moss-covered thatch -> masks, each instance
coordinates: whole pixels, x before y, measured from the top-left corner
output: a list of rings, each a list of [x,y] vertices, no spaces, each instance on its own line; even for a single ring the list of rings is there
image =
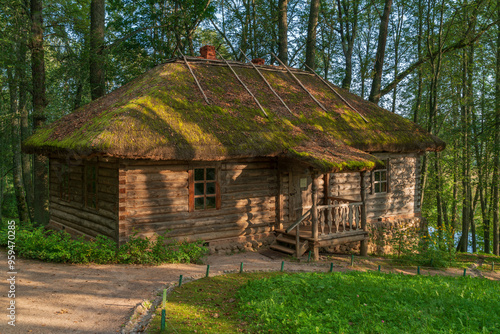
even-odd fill
[[[252,67],[242,65],[233,67],[239,76],[256,96],[268,114],[267,118],[227,66],[217,62],[193,61],[191,66],[212,104],[206,103],[187,67],[182,61],[178,60],[158,66],[124,86],[60,119],[49,126],[38,131],[24,142],[24,151],[44,153],[72,151],[82,155],[97,154],[127,158],[143,158],[169,160],[217,160],[240,157],[286,157],[302,161],[323,171],[361,170],[373,168],[377,160],[370,152],[408,152],[444,149],[444,143],[411,122],[339,88],[334,88],[366,118],[366,122],[319,79],[307,72],[295,71],[296,75],[329,112],[322,110],[288,73],[271,66],[260,66],[261,71],[293,113],[288,112],[270,90]]]

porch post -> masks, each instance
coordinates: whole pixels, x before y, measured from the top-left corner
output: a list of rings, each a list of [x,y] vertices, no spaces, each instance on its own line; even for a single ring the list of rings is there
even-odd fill
[[[363,172],[360,172],[360,184],[361,190],[360,192],[362,205],[361,208],[361,228],[366,232],[367,223],[366,222],[366,204],[365,197],[366,199],[365,177],[365,171],[361,171]],[[362,256],[366,256],[367,254],[368,244],[368,240],[362,240],[360,243],[360,255]]]
[[[317,194],[318,188],[317,173],[311,170],[312,184],[312,206],[311,210],[312,224],[312,236],[314,240],[313,245],[314,260],[319,260],[319,247],[317,246],[318,240],[318,223],[317,200]]]

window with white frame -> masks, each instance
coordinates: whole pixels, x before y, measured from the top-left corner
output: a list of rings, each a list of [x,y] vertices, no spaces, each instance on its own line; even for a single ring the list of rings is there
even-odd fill
[[[385,193],[389,192],[389,162],[387,159],[385,162],[385,168],[381,169],[377,169],[372,171],[372,193],[375,194],[381,193]]]

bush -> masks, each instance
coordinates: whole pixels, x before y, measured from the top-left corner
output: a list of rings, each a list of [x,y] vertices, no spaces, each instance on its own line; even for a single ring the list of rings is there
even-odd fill
[[[117,263],[144,264],[181,263],[198,262],[200,258],[207,253],[207,249],[203,246],[201,241],[192,243],[172,241],[161,235],[156,235],[151,238],[143,238],[135,231],[128,242],[119,247],[113,240],[101,235],[90,241],[86,240],[82,237],[74,239],[65,231],[49,231],[41,227],[35,227],[30,224],[16,224],[16,231],[15,246],[16,254],[22,257],[52,262],[73,263],[94,263],[98,264]],[[5,247],[8,243],[6,228],[6,223],[0,226],[0,245]],[[164,244],[169,241],[168,245]]]
[[[454,246],[453,232],[451,228],[444,228],[441,230],[437,230],[431,233],[421,232],[418,238],[418,242],[411,243],[405,242],[408,238],[405,231],[400,231],[396,232],[395,236],[391,242],[393,249],[396,250],[395,254],[397,261],[409,264],[425,266],[442,267],[447,267],[454,266],[456,261],[456,252]],[[416,231],[409,232],[413,235]]]

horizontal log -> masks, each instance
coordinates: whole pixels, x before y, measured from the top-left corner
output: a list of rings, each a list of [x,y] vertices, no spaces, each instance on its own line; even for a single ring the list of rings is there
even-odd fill
[[[231,178],[227,178],[225,179],[226,183],[224,184],[229,185],[236,185],[253,184],[264,183],[277,184],[278,179],[277,176],[255,176],[253,177],[239,177],[235,179]]]
[[[98,191],[101,192],[109,194],[118,194],[118,184],[114,185],[110,185],[100,184],[98,186]]]
[[[103,185],[116,186],[117,188],[118,184],[118,178],[103,177],[99,177],[98,180],[98,182],[99,186]]]
[[[247,170],[231,170],[223,171],[222,173],[223,175],[223,179],[232,180],[236,180],[241,178],[262,177],[277,176],[277,174],[275,170],[269,169],[251,169]]]
[[[161,207],[171,205],[188,205],[188,197],[168,198],[160,198],[138,199],[126,199],[126,204],[127,208],[140,207]]]
[[[194,220],[207,220],[211,219],[215,222],[220,221],[230,221],[232,219],[244,217],[251,219],[269,215],[275,216],[275,206],[269,206],[268,209],[263,209],[256,207],[251,207],[229,208],[217,210],[203,210],[191,212],[183,212],[168,214],[151,216],[141,217],[130,217],[129,221],[134,224],[153,223],[158,223],[165,224],[178,221],[188,221],[193,224],[195,224]]]
[[[98,235],[104,233],[101,233],[91,229],[85,227],[80,224],[66,220],[64,219],[51,214],[50,219],[50,224],[53,226],[54,223],[60,226],[59,228],[62,230],[61,226],[62,227],[63,227],[74,230],[81,233],[82,235],[87,236],[94,238]]]
[[[273,222],[272,220],[263,220],[261,221],[238,221],[218,222],[215,224],[198,225],[194,226],[189,224],[152,224],[130,225],[130,227],[141,231],[146,231],[155,232],[159,234],[162,234],[168,231],[168,236],[191,235],[202,233],[213,232],[228,230],[244,230],[248,228],[254,228],[271,226]]]
[[[276,200],[275,197],[257,197],[253,198],[248,198],[235,200],[223,201],[221,204],[221,208],[245,207],[251,206],[252,207],[259,207],[263,205],[266,206],[270,204],[274,204]]]
[[[366,240],[368,239],[368,236],[364,234],[360,234],[358,235],[350,236],[346,237],[334,238],[336,239],[323,240],[319,241],[319,247],[328,247],[335,246],[351,242]]]
[[[261,197],[274,197],[278,195],[278,193],[277,189],[263,189],[265,190],[251,191],[247,191],[235,193],[227,194],[223,193],[222,196],[222,201],[233,200],[250,198]]]
[[[187,171],[185,172],[167,173],[163,174],[163,173],[139,174],[128,174],[127,172],[126,181],[127,183],[142,182],[168,181],[178,181],[176,182],[188,180],[188,175]]]
[[[161,189],[171,189],[178,188],[176,189],[184,188],[188,188],[188,182],[187,180],[185,181],[175,182],[171,181],[167,182],[160,181],[156,182],[142,182],[126,183],[126,187],[127,191],[132,190],[138,190]]]
[[[165,173],[174,172],[188,171],[189,167],[187,164],[175,165],[167,164],[162,165],[158,165],[144,166],[146,165],[138,166],[129,166],[127,169],[127,174],[141,174],[156,173],[160,172]]]
[[[127,190],[127,199],[144,199],[159,198],[182,197],[188,197],[189,193],[188,188],[175,188],[171,189],[167,188],[168,189],[161,189],[139,190]]]
[[[100,210],[104,210],[109,212],[113,214],[117,217],[118,213],[118,203],[116,202],[110,202],[103,200],[102,199],[98,197],[98,206]]]
[[[116,168],[98,168],[98,173],[99,177],[107,177],[118,178],[118,169]]]
[[[50,212],[52,219],[57,219],[60,223],[65,222],[69,226],[78,229],[79,226],[88,230],[92,230],[98,233],[103,234],[107,236],[113,237],[115,234],[115,228],[103,224],[99,224],[63,210],[61,210],[58,208],[53,208]]]
[[[222,188],[222,192],[223,194],[227,194],[252,191],[268,190],[272,190],[276,191],[277,189],[277,184],[271,184],[266,182],[266,183],[245,184],[243,185],[231,185],[223,186]]]
[[[118,202],[118,195],[116,194],[110,194],[102,192],[98,192],[98,199],[101,200],[105,200],[105,201],[113,203]]]
[[[136,208],[138,207],[131,208],[127,208],[127,213],[131,216],[136,217],[147,216],[151,216],[162,215],[166,214],[184,212],[188,212],[188,205],[163,206],[161,207],[156,207],[150,208],[152,207]]]
[[[200,240],[206,241],[215,240],[226,238],[238,237],[252,235],[269,232],[273,230],[273,227],[269,227],[264,227],[250,228],[243,231],[236,229],[235,231],[234,229],[225,231],[221,231],[205,233],[199,233],[192,235],[185,235],[176,237],[176,239],[188,242],[192,242]],[[155,232],[146,232],[141,234],[147,237],[154,236]]]
[[[109,228],[113,228],[117,217],[116,215],[103,210],[95,209],[90,209],[85,207],[81,204],[77,204],[73,202],[66,202],[58,200],[51,203],[51,208],[54,208],[56,210],[63,211],[69,214],[74,215],[82,219],[83,219],[106,226]]]
[[[103,161],[99,161],[97,164],[97,165],[99,168],[118,169],[119,167],[119,163],[116,161],[108,161],[110,162]]]

